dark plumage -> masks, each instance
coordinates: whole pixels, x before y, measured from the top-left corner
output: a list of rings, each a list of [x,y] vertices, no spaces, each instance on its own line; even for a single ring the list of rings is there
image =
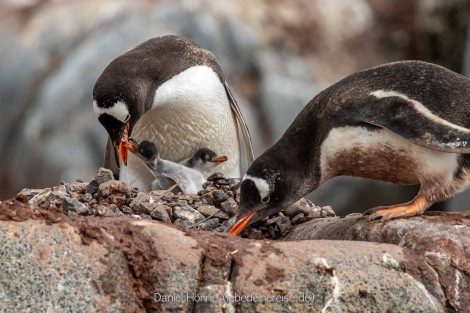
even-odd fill
[[[470,82],[466,77],[439,66],[419,61],[403,61],[383,65],[362,71],[349,76],[328,88],[312,99],[300,113],[279,141],[255,160],[246,173],[241,185],[241,200],[239,212],[231,224],[237,222],[231,232],[237,233],[243,229],[245,222],[253,222],[281,210],[335,176],[348,175],[387,181],[399,184],[420,184],[421,188],[416,198],[409,203],[388,207],[370,209],[371,219],[380,218],[387,219],[421,214],[435,202],[444,200],[465,189],[470,185],[468,170],[470,158]],[[244,218],[255,211],[253,219]]]

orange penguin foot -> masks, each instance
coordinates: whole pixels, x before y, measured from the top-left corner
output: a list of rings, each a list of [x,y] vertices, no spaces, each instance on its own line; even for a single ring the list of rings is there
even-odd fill
[[[426,209],[432,204],[423,196],[417,196],[411,201],[407,203],[390,206],[386,206],[376,207],[368,210],[363,214],[369,215],[370,213],[369,221],[379,219],[385,221],[393,219],[406,217],[410,217],[423,214]]]

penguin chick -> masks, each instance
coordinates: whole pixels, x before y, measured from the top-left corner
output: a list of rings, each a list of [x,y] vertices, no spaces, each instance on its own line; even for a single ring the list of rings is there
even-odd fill
[[[227,161],[228,158],[225,156],[219,156],[213,151],[207,148],[200,148],[192,157],[187,159],[180,162],[179,163],[183,165],[197,170],[202,173],[205,178],[209,177],[210,175],[214,173],[216,165],[220,163]]]
[[[420,215],[434,203],[446,199],[470,187],[470,79],[437,65],[416,61],[402,61],[382,65],[353,74],[333,85],[314,97],[299,114],[278,142],[257,158],[247,171],[241,183],[241,199],[238,214],[229,222],[230,232],[237,234],[247,225],[279,211],[312,191],[331,178],[342,175],[353,176],[386,181],[398,184],[420,184],[420,190],[417,196],[408,203],[374,208],[366,212],[370,220],[379,219],[385,220]]]
[[[152,142],[145,140],[139,143],[130,137],[126,148],[135,154],[143,163],[153,176],[154,180],[151,186],[151,190],[166,190],[175,185],[176,184],[181,192],[188,194],[197,194],[198,191],[202,189],[202,185],[206,180],[200,172],[192,168],[173,162],[167,160],[161,159],[156,145]]]

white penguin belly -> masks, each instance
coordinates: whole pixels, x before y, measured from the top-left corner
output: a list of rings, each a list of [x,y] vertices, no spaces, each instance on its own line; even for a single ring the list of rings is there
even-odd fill
[[[226,155],[229,159],[217,166],[214,170],[222,172],[228,177],[240,177],[241,173],[240,162],[240,145],[237,124],[224,88],[217,76],[210,68],[203,66],[197,66],[188,69],[172,78],[160,86],[156,92],[153,108],[144,114],[134,127],[131,136],[138,141],[147,140],[156,143],[160,154],[160,158],[176,162],[191,157],[200,148],[208,148],[220,155]],[[142,191],[149,191],[154,177],[136,157],[129,155],[128,166],[121,166],[120,179]]]

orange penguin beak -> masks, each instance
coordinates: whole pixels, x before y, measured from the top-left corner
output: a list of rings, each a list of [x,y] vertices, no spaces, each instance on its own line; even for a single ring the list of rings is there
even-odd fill
[[[233,225],[229,232],[230,233],[237,235],[243,230],[254,215],[255,215],[256,211],[254,211],[247,216],[243,218]]]
[[[128,134],[129,136],[129,131],[130,127],[129,123],[127,123],[124,134],[123,135],[121,139],[121,141],[119,145],[118,152],[119,157],[122,161],[125,166],[127,166],[128,152],[128,147],[130,147],[130,145],[128,141],[129,139]]]
[[[216,156],[212,158],[211,161],[211,162],[215,162],[219,163],[224,162],[228,160],[228,157],[226,156]]]

